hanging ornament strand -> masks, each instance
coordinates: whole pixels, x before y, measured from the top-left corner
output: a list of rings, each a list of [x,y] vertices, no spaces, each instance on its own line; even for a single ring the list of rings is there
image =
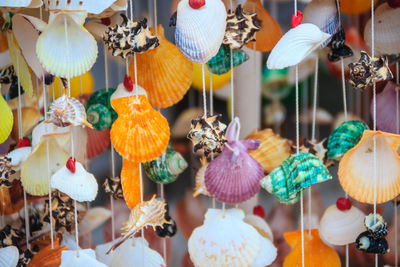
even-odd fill
[[[400,120],[399,107],[399,86],[398,88],[399,82],[399,62],[396,62],[396,134],[400,133],[400,125],[399,118]],[[395,240],[395,267],[399,266],[398,265],[398,232],[397,207],[397,198],[395,198],[394,201],[394,226],[395,232],[394,230]]]

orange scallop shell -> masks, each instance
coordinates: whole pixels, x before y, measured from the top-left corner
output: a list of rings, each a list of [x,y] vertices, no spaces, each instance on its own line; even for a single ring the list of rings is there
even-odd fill
[[[87,135],[87,139],[88,141],[86,147],[87,158],[90,159],[97,156],[101,154],[109,147],[110,147],[110,130],[108,129],[100,131],[86,127]]]
[[[67,250],[67,247],[60,247],[59,239],[55,239],[57,240],[54,240],[54,247],[52,250],[51,244],[39,250],[40,251],[36,254],[35,254],[31,261],[28,263],[27,267],[55,267],[60,266],[61,262],[61,257],[62,251]]]
[[[165,151],[169,141],[170,133],[168,122],[162,115],[151,107],[147,98],[145,95],[133,96],[111,99],[111,103],[118,114],[117,120],[113,123],[110,134],[112,142],[117,152],[125,159],[135,162],[143,162],[150,161],[158,157]]]
[[[304,231],[304,254],[305,266],[310,267],[341,267],[340,259],[336,251],[327,245],[320,239],[318,229],[311,229],[311,236],[309,235],[309,231],[307,230]],[[292,232],[284,233],[284,237],[286,241],[290,246],[292,250],[286,257],[283,264],[283,267],[298,267],[302,266],[302,252],[301,231]]]
[[[184,96],[190,87],[192,82],[193,70],[193,64],[180,51],[177,47],[166,39],[164,35],[164,30],[162,26],[158,24],[157,31],[158,29],[157,35],[160,44],[156,49],[150,50],[145,53],[135,55],[137,59],[138,84],[144,88],[148,94],[149,101],[152,106],[158,108],[165,108],[173,105],[179,102]],[[129,69],[129,73],[132,78],[135,77],[134,62],[132,59]],[[151,28],[151,33],[155,33],[154,28]]]
[[[261,22],[261,30],[256,33],[256,43],[255,47],[257,51],[266,52],[271,51],[282,36],[282,32],[279,25],[275,19],[265,10],[260,0],[247,0],[243,7],[243,10],[249,13],[257,12],[257,17]],[[251,49],[254,49],[254,43],[250,41],[246,46]]]
[[[124,198],[127,205],[132,210],[137,204],[141,202],[140,181],[140,163],[134,162],[129,161],[123,158],[123,163],[121,173],[121,181],[123,192]]]
[[[345,14],[350,15],[358,15],[360,14],[371,10],[371,1],[369,0],[340,0],[340,11]],[[374,0],[374,4],[376,4],[377,0]]]

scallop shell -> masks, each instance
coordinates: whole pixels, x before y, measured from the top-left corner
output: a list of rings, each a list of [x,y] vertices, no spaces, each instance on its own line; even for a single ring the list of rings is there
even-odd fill
[[[70,136],[71,128],[69,127],[59,127],[53,124],[47,123],[43,121],[42,122],[35,126],[32,132],[32,147],[35,147],[43,140],[50,137],[54,137],[57,142],[60,146],[64,148],[69,144],[70,140]]]
[[[110,147],[110,130],[108,129],[101,131],[93,130],[95,129],[86,128],[87,134],[87,138],[88,140],[86,148],[86,155],[88,159],[91,159],[103,153],[106,149]]]
[[[393,82],[389,81],[384,88],[384,90],[376,96],[376,123],[377,129],[386,132],[392,133],[396,133],[397,131],[396,127],[398,122],[396,115],[397,111],[400,111],[400,107],[396,107],[396,103],[400,98],[397,94],[397,90],[399,90],[399,86]],[[374,116],[373,112],[374,104],[371,100],[370,110],[372,117]]]
[[[274,245],[270,240],[266,238],[262,238],[261,244],[261,248],[259,252],[256,257],[255,261],[249,266],[254,267],[263,267],[268,266],[274,262],[277,257],[277,249]]]
[[[21,108],[22,117],[21,115],[22,125],[22,136],[26,136],[30,134],[33,129],[33,128],[39,121],[39,116],[37,108],[29,107],[23,107],[24,108]],[[14,141],[20,140],[19,133],[18,114],[18,110],[12,110],[13,116],[15,118],[12,133],[11,131],[11,136]]]
[[[276,196],[281,203],[288,204],[293,204],[297,202],[300,196],[298,193],[302,190],[314,184],[326,181],[332,179],[332,177],[324,164],[315,156],[309,153],[301,152],[297,154],[293,154],[281,164],[281,166],[272,171],[269,175],[263,178],[260,183],[263,188]]]
[[[17,148],[7,154],[7,157],[11,159],[11,165],[15,171],[19,171],[21,168],[23,164],[31,153],[32,149],[32,147],[20,147],[22,148]]]
[[[252,13],[256,12],[258,18],[261,22],[261,29],[255,35],[256,39],[255,43],[248,43],[246,46],[251,49],[255,49],[262,52],[267,52],[272,50],[282,36],[282,32],[278,23],[264,8],[260,1],[256,0],[247,0],[243,6],[243,10],[247,12]]]
[[[317,49],[326,41],[331,37],[331,35],[323,32],[315,25],[310,23],[305,23],[299,25],[296,27],[289,30],[279,41],[274,48],[269,56],[267,63],[267,67],[270,69],[281,69],[292,66],[296,65],[306,58],[309,54]]]
[[[35,8],[40,6],[41,5],[41,0],[5,0],[0,3],[0,7],[8,7],[17,8],[21,7],[26,8]],[[37,6],[39,2],[40,4],[39,6]]]
[[[352,206],[349,210],[342,211],[337,208],[336,205],[332,205],[326,209],[320,221],[320,227],[319,232],[322,239],[326,242],[333,245],[337,245],[341,246],[353,243],[361,232],[365,231],[364,222],[364,213],[356,207]]]
[[[329,137],[327,145],[328,152],[327,153],[328,158],[333,159],[339,159],[348,151],[358,144],[365,130],[367,130],[370,128],[364,122],[356,120],[352,121],[347,121],[342,123],[337,127],[333,131]]]
[[[272,242],[273,242],[273,233],[270,227],[266,221],[262,218],[259,216],[251,214],[247,214],[244,219],[244,222],[254,227],[258,232],[261,235],[265,238]]]
[[[60,267],[74,267],[81,266],[102,267],[106,267],[108,266],[96,260],[96,258],[95,251],[91,249],[79,249],[79,251],[73,250],[66,250],[62,252],[61,257],[61,262]],[[79,252],[79,258],[78,256],[77,252],[78,254]]]
[[[140,163],[133,162],[123,159],[121,174],[121,183],[123,191],[123,195],[126,203],[129,208],[132,209],[141,201],[140,180]]]
[[[76,12],[72,13],[62,12],[50,12],[49,23],[40,35],[37,41],[36,48],[36,52],[39,60],[45,70],[50,73],[58,77],[71,78],[81,75],[89,71],[94,64],[96,60],[98,52],[97,44],[92,35],[88,33],[82,25],[86,17],[87,13],[83,12]],[[67,27],[67,33],[64,31]]]
[[[170,135],[168,122],[160,113],[153,109],[145,95],[132,96],[110,100],[112,105],[118,114],[117,120],[113,123],[110,134],[112,142],[117,152],[122,155],[125,159],[136,162],[150,161],[160,156],[167,147]],[[147,145],[152,143],[151,147]]]
[[[130,96],[143,95],[147,96],[147,92],[141,87],[138,85],[132,85],[134,86],[134,90],[128,91],[125,87],[123,83],[120,83],[117,88],[115,92],[111,95],[110,101],[111,105],[115,111],[115,108],[112,103],[111,100]]]
[[[264,172],[269,173],[273,170],[281,165],[283,161],[289,157],[291,153],[291,147],[290,143],[287,139],[283,138],[278,135],[274,133],[272,129],[265,129],[260,131],[254,130],[246,139],[260,140],[260,145],[258,149],[253,151],[249,152],[250,156],[252,157],[262,165]]]
[[[173,105],[181,101],[190,87],[192,81],[193,65],[188,59],[184,57],[177,47],[166,39],[164,35],[164,30],[162,25],[157,25],[157,35],[160,44],[158,48],[145,53],[136,55],[138,84],[146,88],[150,104],[156,108],[165,108]],[[131,77],[135,77],[135,72],[134,61],[131,61],[129,72]],[[155,34],[154,28],[150,28],[151,32]]]
[[[69,155],[62,149],[54,138],[47,138],[49,139],[42,140],[33,150],[24,163],[21,170],[21,181],[23,186],[27,193],[37,196],[42,196],[48,194],[50,177],[66,163]],[[49,162],[47,159],[47,150],[49,153]],[[46,170],[50,170],[48,174]]]
[[[374,145],[373,139],[376,138],[377,181],[376,188],[376,203],[380,204],[388,201],[394,198],[400,194],[400,158],[396,151],[400,145],[400,135],[396,135],[377,131],[365,130],[363,135],[359,143],[346,153],[340,161],[338,172],[338,178],[345,192],[350,196],[360,202],[370,204],[374,203]]]
[[[75,162],[76,169],[75,173],[71,172],[65,165],[55,173],[52,175],[50,183],[51,183],[51,187],[56,189],[66,194],[71,198],[75,200],[80,202],[87,201],[92,201],[96,198],[98,190],[98,186],[95,177],[84,169],[81,163]]]
[[[19,252],[17,247],[13,246],[10,246],[6,247],[0,248],[0,266],[9,267],[16,267],[19,260]]]
[[[386,2],[378,7],[375,11],[375,21],[377,22],[375,25],[375,37],[374,46],[376,54],[384,55],[387,54],[398,54],[400,51],[400,47],[397,45],[400,41],[400,34],[397,30],[400,26],[399,15],[400,17],[400,9],[396,8],[391,8]],[[365,26],[364,31],[364,38],[368,46],[371,47],[372,42],[371,33],[371,18]]]
[[[116,0],[103,0],[99,2],[98,1],[88,0],[46,0],[44,1],[46,9],[51,10],[60,10],[83,11],[87,11],[88,13],[99,14],[112,5]]]
[[[371,1],[359,0],[340,0],[340,11],[348,15],[358,15],[366,12],[371,10]],[[374,0],[374,5],[377,1],[378,0]]]
[[[67,250],[67,247],[60,247],[60,244],[59,239],[55,239],[54,242],[54,247],[53,249],[51,244],[43,248],[41,248],[39,252],[34,255],[32,259],[29,263],[29,267],[50,267],[59,266],[61,263],[61,256],[63,251]]]
[[[13,127],[13,115],[7,103],[4,99],[2,94],[0,94],[0,119],[1,117],[0,124],[0,143],[1,143],[5,142],[10,135],[11,132]]]
[[[205,63],[216,55],[221,44],[225,34],[227,13],[224,4],[219,0],[211,0],[205,1],[205,5],[199,9],[194,9],[190,7],[189,0],[183,0],[178,4],[175,37],[176,44],[184,55],[193,62],[200,63]]]
[[[212,73],[220,75],[229,72],[231,69],[231,50],[228,45],[223,44],[220,48],[217,54],[207,62],[207,66],[208,68]],[[249,57],[243,50],[237,49],[233,49],[232,51],[233,67],[239,66],[241,64],[249,59]]]
[[[208,192],[204,181],[205,177],[205,172],[208,165],[207,160],[206,158],[202,158],[201,161],[202,166],[197,172],[195,178],[195,187],[194,191],[193,196],[196,197],[201,194],[203,195],[210,196],[211,196],[209,192]]]

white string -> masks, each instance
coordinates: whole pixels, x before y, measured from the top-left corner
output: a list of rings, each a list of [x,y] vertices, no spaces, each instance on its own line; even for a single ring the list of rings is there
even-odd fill
[[[342,82],[343,100],[343,105],[345,120],[346,121],[348,120],[347,107],[346,87],[345,82],[344,65],[344,61],[342,56],[341,59],[341,66]]]
[[[202,67],[202,80],[203,88],[202,92],[203,96],[203,109],[205,120],[207,117],[207,103],[206,96],[205,79],[205,65],[203,62]]]
[[[398,89],[399,81],[399,62],[396,62],[396,111],[396,134],[399,134],[399,118],[400,120],[399,111],[399,87]],[[394,219],[395,239],[395,267],[399,266],[398,265],[398,234],[397,207],[397,198],[395,198],[394,201]]]
[[[231,77],[231,120],[233,121],[235,116],[234,113],[234,101],[235,103],[234,96],[234,77],[233,60],[233,55],[232,48],[230,48],[230,59]]]
[[[210,93],[209,91],[210,95],[210,114],[212,117],[214,112],[213,101],[213,84],[212,77],[212,73],[210,70]]]

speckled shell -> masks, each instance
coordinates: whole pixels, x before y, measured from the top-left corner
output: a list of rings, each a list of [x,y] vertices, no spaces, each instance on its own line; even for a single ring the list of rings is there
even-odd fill
[[[333,178],[326,167],[316,156],[309,153],[300,152],[299,154],[293,154],[281,164],[282,165],[271,172],[271,173],[260,181],[261,186],[269,192],[275,195],[281,203],[288,204],[294,204],[299,200],[299,196],[298,192],[314,184],[326,181]]]
[[[157,183],[163,184],[167,184],[175,181],[178,177],[188,166],[188,164],[182,156],[177,152],[173,148],[170,144],[169,144],[165,152],[161,156],[154,160],[143,164],[143,167],[145,171],[147,176],[153,181]]]
[[[363,134],[364,130],[368,130],[369,128],[364,122],[355,120],[351,121],[344,122],[337,127],[333,131],[329,137],[327,147],[328,151],[327,154],[328,158],[333,159],[340,159],[345,153],[356,145],[360,140]]]
[[[109,109],[111,116],[112,122],[114,122],[118,116],[117,114],[111,106],[110,99],[111,99],[111,95],[117,90],[113,88],[109,88],[108,91],[104,88],[96,91],[90,96],[86,104],[86,110],[88,111],[89,108],[93,105],[99,104]],[[97,131],[96,125],[92,125]]]
[[[207,62],[207,65],[209,69],[212,73],[220,75],[229,72],[231,68],[231,55],[229,46],[225,45],[222,45],[219,50],[217,54]],[[237,49],[233,49],[232,51],[233,67],[235,67],[241,64],[249,59],[249,57],[243,50]]]

